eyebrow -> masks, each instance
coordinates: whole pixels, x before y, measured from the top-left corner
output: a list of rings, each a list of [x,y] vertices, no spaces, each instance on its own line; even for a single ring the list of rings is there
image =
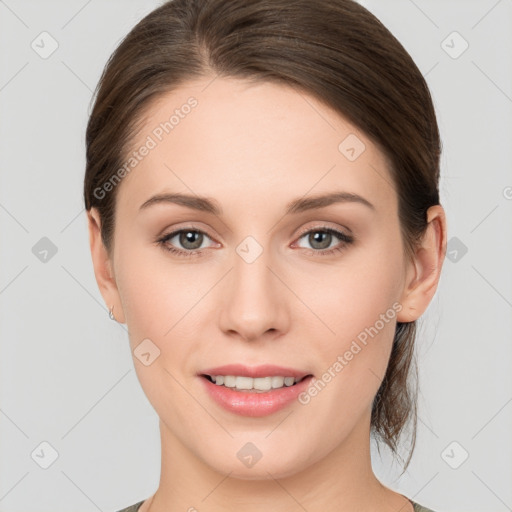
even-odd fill
[[[312,196],[305,198],[300,198],[293,200],[286,205],[285,214],[295,214],[314,209],[323,208],[336,203],[359,203],[375,211],[375,206],[366,199],[357,194],[343,191],[339,191],[331,193]],[[157,204],[175,204],[220,216],[224,213],[218,202],[211,198],[179,193],[161,193],[150,198],[141,205],[139,210],[143,210]]]

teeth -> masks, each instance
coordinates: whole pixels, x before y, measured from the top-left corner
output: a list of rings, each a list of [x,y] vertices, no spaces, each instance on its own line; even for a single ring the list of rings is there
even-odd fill
[[[281,388],[285,386],[291,386],[299,380],[293,377],[271,376],[259,378],[254,378],[242,376],[234,376],[230,375],[224,376],[220,375],[218,376],[211,376],[211,378],[216,385],[223,385],[230,388],[234,388],[238,390],[243,390],[248,391],[253,390],[263,392],[268,391],[272,389]]]

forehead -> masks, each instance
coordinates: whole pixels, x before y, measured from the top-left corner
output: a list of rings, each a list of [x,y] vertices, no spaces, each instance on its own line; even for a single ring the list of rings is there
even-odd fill
[[[152,194],[167,190],[217,197],[220,202],[242,202],[260,207],[262,198],[282,202],[294,197],[325,192],[334,188],[361,194],[375,204],[390,207],[395,200],[395,194],[385,157],[366,135],[337,113],[310,95],[284,85],[267,82],[251,83],[243,80],[211,77],[185,84],[153,101],[147,108],[139,124],[139,130],[125,160],[131,159],[118,196],[119,206],[140,205]]]

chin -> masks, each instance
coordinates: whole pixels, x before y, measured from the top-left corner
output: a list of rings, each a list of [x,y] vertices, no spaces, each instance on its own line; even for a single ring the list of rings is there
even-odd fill
[[[233,463],[224,465],[210,464],[213,469],[222,474],[229,474],[230,478],[249,481],[279,479],[290,477],[303,470],[302,464],[298,464],[298,460],[283,460],[281,450],[276,450],[275,456],[270,457],[263,454],[260,459],[254,462],[252,466],[246,465],[236,457]],[[219,461],[210,461],[214,463]],[[206,461],[207,465],[210,462]]]

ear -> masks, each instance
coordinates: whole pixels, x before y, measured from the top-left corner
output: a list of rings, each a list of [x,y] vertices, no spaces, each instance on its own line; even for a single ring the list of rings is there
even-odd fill
[[[433,297],[437,288],[446,251],[447,230],[445,212],[441,205],[434,205],[428,209],[427,214],[428,227],[422,239],[420,246],[416,249],[413,260],[409,264],[406,274],[405,287],[400,302],[403,308],[397,316],[397,322],[411,322],[419,318],[427,308]]]
[[[113,314],[117,322],[121,323],[125,323],[125,319],[113,269],[113,264],[101,237],[101,222],[99,214],[96,208],[92,208],[87,213],[90,248],[96,281],[108,309],[114,306],[113,310]]]

